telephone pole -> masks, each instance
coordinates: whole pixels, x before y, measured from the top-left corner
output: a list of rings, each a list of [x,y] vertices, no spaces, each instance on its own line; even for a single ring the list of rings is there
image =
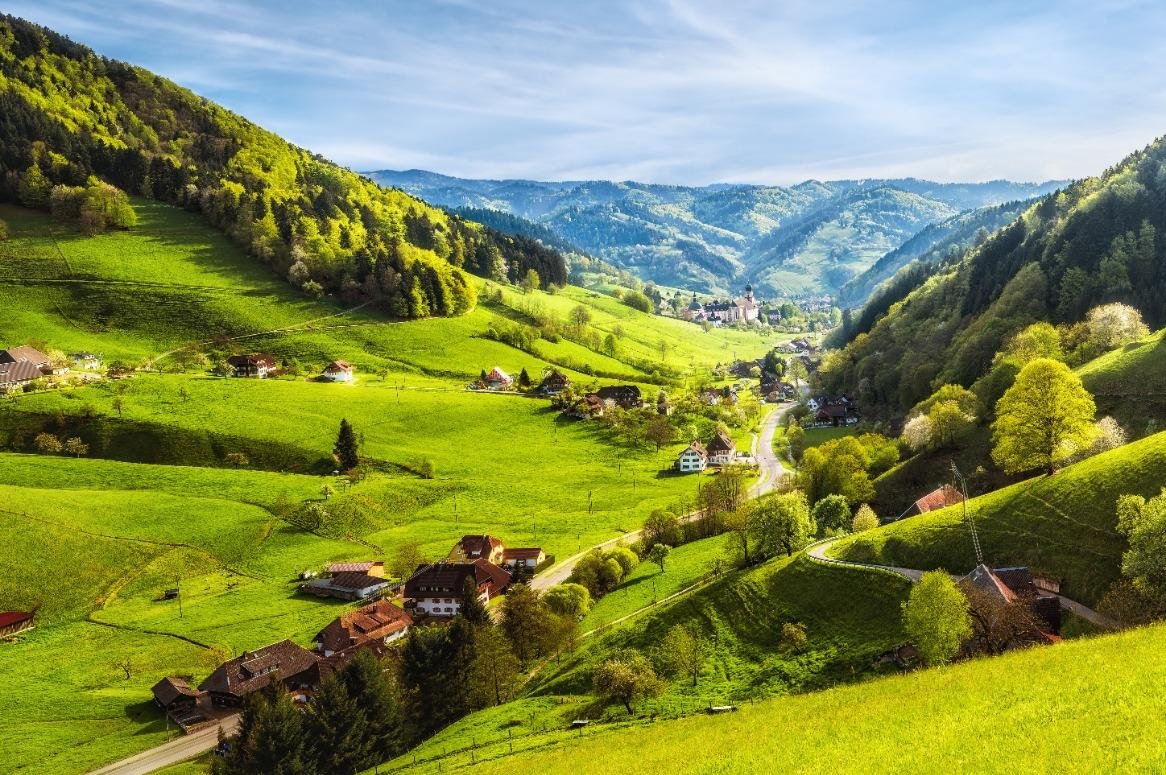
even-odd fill
[[[963,498],[962,504],[964,521],[968,523],[971,534],[977,563],[979,565],[984,564],[982,550],[974,520],[974,518],[968,510],[968,497],[965,478],[959,470],[954,461],[951,461],[951,469],[956,481],[959,484]]]

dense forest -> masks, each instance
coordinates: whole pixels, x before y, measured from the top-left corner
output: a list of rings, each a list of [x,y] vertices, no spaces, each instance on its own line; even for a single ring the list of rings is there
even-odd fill
[[[388,189],[291,144],[215,104],[142,69],[105,58],[49,30],[10,16],[0,16],[0,199],[53,211],[54,198],[78,189],[97,190],[97,178],[127,192],[195,210],[309,295],[336,293],[351,301],[368,299],[399,318],[459,314],[473,308],[477,295],[465,272],[499,280],[518,281],[534,269],[543,285],[567,283],[567,267],[561,255],[533,240],[509,236],[428,205],[404,192]]]
[[[1034,321],[1075,324],[1095,305],[1119,301],[1135,307],[1153,328],[1166,326],[1166,268],[1163,264],[1164,245],[1158,234],[1166,227],[1166,143],[1159,140],[1097,177],[1082,180],[1040,200],[1013,222],[970,249],[944,273],[915,270],[885,289],[892,297],[871,300],[888,311],[866,333],[856,320],[853,339],[827,363],[823,376],[826,389],[855,391],[864,405],[887,414],[902,413],[945,383],[973,384],[990,366],[994,356],[1009,338]]]

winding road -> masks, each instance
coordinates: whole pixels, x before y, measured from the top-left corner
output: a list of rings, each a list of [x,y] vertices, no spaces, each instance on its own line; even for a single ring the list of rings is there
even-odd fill
[[[217,745],[219,728],[223,730],[224,735],[229,736],[237,731],[239,720],[238,714],[233,714],[223,719],[216,725],[177,738],[171,741],[147,750],[94,771],[90,775],[144,775],[191,759],[213,749]]]
[[[760,470],[760,477],[750,488],[748,494],[750,498],[756,498],[773,490],[781,476],[787,471],[773,450],[774,436],[782,418],[791,407],[787,405],[771,412],[763,422],[760,433],[754,444],[753,457]],[[630,544],[639,538],[643,529],[629,532],[583,550],[567,558],[531,580],[531,588],[543,591],[553,586],[566,582],[579,560],[591,551],[608,549],[620,545]],[[699,511],[683,517],[685,522],[698,518]]]

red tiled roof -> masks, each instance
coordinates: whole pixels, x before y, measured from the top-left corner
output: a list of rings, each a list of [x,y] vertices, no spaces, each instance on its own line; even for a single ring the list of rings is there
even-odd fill
[[[324,371],[327,372],[345,372],[353,370],[353,366],[345,361],[337,360],[328,364]]]
[[[534,548],[512,548],[504,550],[503,555],[504,559],[537,559],[544,551],[540,548]]]
[[[492,536],[486,535],[464,535],[458,543],[467,558],[474,559],[482,557],[487,557],[493,550],[502,546],[501,540]]]
[[[510,573],[485,559],[479,559],[473,563],[477,585],[479,589],[487,585],[493,587],[492,592],[496,594],[508,585],[511,577]]]
[[[233,355],[227,359],[229,365],[235,366],[265,366],[272,369],[276,366],[276,362],[273,356],[261,353],[259,354]]]
[[[382,600],[342,615],[334,620],[316,635],[315,639],[325,650],[336,652],[357,646],[366,641],[374,639],[382,639],[408,628],[412,623],[412,617],[402,609],[386,600]]]
[[[34,612],[10,611],[0,612],[0,628],[7,627],[32,620],[34,616]]]
[[[926,513],[930,511],[961,503],[964,499],[961,493],[950,484],[946,484],[922,497],[914,503],[920,513]]]

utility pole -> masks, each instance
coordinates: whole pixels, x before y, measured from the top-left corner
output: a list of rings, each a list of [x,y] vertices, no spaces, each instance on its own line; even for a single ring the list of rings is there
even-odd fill
[[[956,480],[960,487],[963,498],[963,517],[969,526],[973,542],[977,565],[983,564],[984,562],[981,546],[973,517],[968,510],[968,497],[965,479],[953,460],[951,463],[951,469]]]
[[[183,618],[183,606],[181,589],[180,582],[180,575],[175,576],[176,582],[177,596],[179,607],[179,611],[180,619]]]

